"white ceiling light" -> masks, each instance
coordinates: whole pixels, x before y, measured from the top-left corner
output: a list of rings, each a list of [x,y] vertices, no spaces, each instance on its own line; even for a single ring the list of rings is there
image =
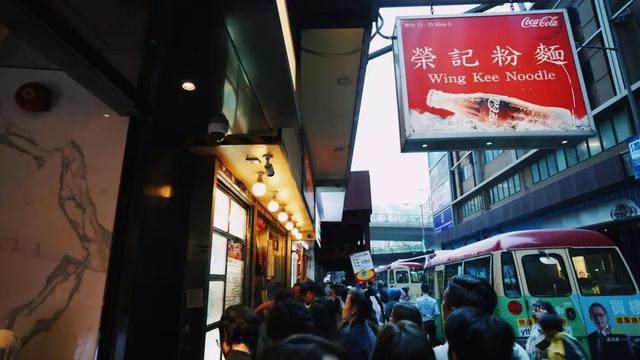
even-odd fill
[[[300,240],[302,240],[303,236],[301,232],[300,234],[299,231],[295,236],[294,234],[295,238],[295,239]]]
[[[276,201],[277,191],[272,192],[274,193],[273,197],[269,202],[267,205],[268,210],[273,213],[274,212],[278,211],[280,208],[280,206],[278,202]]]
[[[566,144],[569,142],[567,140],[563,140],[562,143],[562,144]]]
[[[293,229],[294,229],[294,223],[291,221],[287,221],[284,226],[285,226],[285,229],[289,231]]]
[[[297,236],[295,235],[299,233],[299,230],[298,229],[294,227],[291,231],[292,235]]]
[[[279,212],[277,216],[278,220],[283,223],[288,220],[289,216],[288,215],[284,210],[284,206],[282,210],[282,211]]]
[[[185,80],[181,85],[182,89],[183,89],[186,91],[193,91],[197,88],[196,87],[195,83],[189,80]]]
[[[265,195],[267,191],[267,188],[263,181],[262,176],[263,176],[263,172],[259,172],[258,175],[257,181],[253,184],[252,188],[252,192],[255,196],[259,197]]]

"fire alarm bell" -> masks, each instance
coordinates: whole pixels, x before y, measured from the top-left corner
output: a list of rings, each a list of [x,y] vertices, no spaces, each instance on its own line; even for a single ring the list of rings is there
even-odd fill
[[[47,111],[51,108],[52,100],[52,92],[49,88],[39,83],[31,82],[21,85],[16,91],[15,96],[15,100],[18,106],[26,111],[39,112]]]

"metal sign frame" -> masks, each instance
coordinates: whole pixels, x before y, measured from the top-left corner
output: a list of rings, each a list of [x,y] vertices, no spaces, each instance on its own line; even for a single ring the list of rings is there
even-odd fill
[[[468,13],[448,15],[426,16],[411,16],[397,17],[395,24],[393,46],[394,65],[398,105],[399,125],[402,152],[418,152],[483,149],[557,148],[574,145],[597,134],[583,76],[579,64],[579,60],[571,26],[566,9],[555,9],[553,10],[540,10],[513,12],[481,13]],[[566,33],[569,39],[574,64],[586,110],[586,115],[591,131],[532,131],[511,133],[502,131],[490,132],[466,132],[441,134],[415,139],[408,138],[406,130],[406,122],[409,118],[408,94],[404,58],[400,55],[404,54],[402,40],[402,28],[399,23],[404,20],[425,19],[433,19],[510,16],[525,16],[530,14],[536,15],[545,14],[561,14],[565,20]],[[567,141],[563,145],[562,141]]]

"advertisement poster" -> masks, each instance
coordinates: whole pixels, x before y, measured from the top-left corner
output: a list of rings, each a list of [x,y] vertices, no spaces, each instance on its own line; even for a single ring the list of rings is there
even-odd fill
[[[640,179],[640,136],[635,136],[629,139],[628,145],[631,164],[634,176],[636,179]]]
[[[640,296],[600,296],[595,299],[584,297],[583,314],[587,327],[587,340],[592,360],[607,359],[621,359],[634,358],[634,353],[640,354],[638,347],[640,343],[638,336],[640,336]]]
[[[492,145],[496,148],[532,146],[545,147],[559,147],[561,143],[574,143],[595,133],[582,78],[576,63],[575,50],[565,10],[550,10],[501,14],[470,14],[438,17],[398,18],[396,24],[396,40],[394,48],[403,151],[431,151],[441,149],[473,149]]]
[[[356,278],[356,281],[361,282],[365,282],[375,280],[375,274],[374,267],[370,251],[365,251],[359,252],[350,255],[351,264]]]

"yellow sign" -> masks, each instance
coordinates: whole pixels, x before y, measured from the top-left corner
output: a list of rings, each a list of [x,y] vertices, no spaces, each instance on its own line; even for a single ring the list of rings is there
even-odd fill
[[[375,271],[371,269],[367,269],[369,270],[364,270],[357,273],[356,274],[356,280],[360,282],[366,282],[374,279],[375,277]]]

